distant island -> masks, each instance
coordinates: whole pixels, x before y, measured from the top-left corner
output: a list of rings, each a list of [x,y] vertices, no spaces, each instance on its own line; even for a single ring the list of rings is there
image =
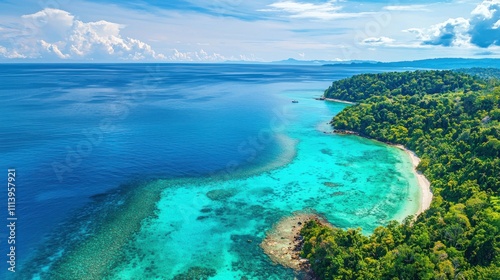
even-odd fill
[[[225,63],[232,64],[265,64],[299,66],[309,66],[330,67],[334,68],[339,67],[350,67],[374,69],[379,67],[386,70],[388,69],[409,68],[409,70],[419,69],[424,70],[445,70],[458,69],[481,68],[500,68],[500,59],[494,58],[438,58],[407,61],[384,62],[371,60],[302,60],[291,58],[287,58],[289,59],[269,62],[259,61],[225,61]]]
[[[365,67],[374,68],[378,67],[385,68],[405,68],[432,69],[436,69],[445,70],[449,69],[470,68],[476,67],[487,68],[495,67],[500,68],[500,59],[492,58],[480,58],[476,59],[472,58],[438,58],[407,61],[384,62],[369,60],[344,60],[346,61],[338,60],[339,61],[331,60],[301,60],[290,58],[289,59],[269,62],[261,62],[258,64],[264,64],[269,63],[271,64],[313,66],[336,67]],[[257,62],[241,62],[241,63],[251,64]],[[228,61],[228,63],[240,63],[240,62]]]
[[[433,69],[453,69],[462,68],[481,67],[485,68],[494,67],[500,67],[500,59],[488,58],[475,59],[469,58],[437,58],[433,59],[427,59],[411,61],[385,62],[363,61],[353,61],[349,63],[350,66],[359,67],[392,67],[396,68],[406,67],[410,68]],[[323,66],[332,67],[345,65],[345,63],[339,63],[336,62],[327,64]]]
[[[356,132],[363,136],[389,143],[405,145],[423,159],[417,167],[431,181],[434,197],[430,209],[415,217],[409,217],[400,224],[394,221],[385,226],[377,228],[370,236],[363,235],[359,229],[344,230],[323,225],[314,220],[307,222],[300,232],[304,240],[300,256],[308,259],[312,269],[319,279],[500,279],[500,139],[500,82],[495,76],[498,71],[477,68],[473,70],[394,72],[378,74],[365,74],[334,82],[324,93],[325,98],[338,99],[358,103],[348,107],[334,117],[331,123],[335,128]]]

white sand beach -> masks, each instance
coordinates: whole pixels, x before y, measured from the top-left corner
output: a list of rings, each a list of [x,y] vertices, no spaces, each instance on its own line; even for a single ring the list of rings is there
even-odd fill
[[[426,177],[420,172],[416,170],[417,167],[420,162],[420,158],[412,151],[407,149],[401,145],[394,145],[396,147],[403,150],[408,154],[411,159],[414,168],[413,170],[417,178],[421,193],[421,197],[420,202],[419,209],[416,215],[420,214],[426,210],[429,209],[432,201],[433,195],[430,188],[430,183]]]
[[[323,99],[326,101],[328,101],[340,103],[341,103],[349,104],[354,105],[358,103],[347,101],[346,101],[338,99],[328,98]]]

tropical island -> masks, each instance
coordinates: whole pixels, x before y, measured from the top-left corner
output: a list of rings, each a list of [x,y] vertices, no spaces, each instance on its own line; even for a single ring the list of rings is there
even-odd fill
[[[496,71],[475,69],[455,71],[425,71],[359,75],[333,83],[324,98],[352,101],[352,105],[319,102],[311,98],[311,91],[292,93],[276,100],[292,110],[297,118],[285,133],[277,135],[276,157],[250,168],[229,174],[180,178],[155,178],[123,185],[111,191],[92,196],[92,202],[72,214],[66,223],[61,224],[33,256],[19,275],[21,279],[295,279],[498,279],[499,186],[498,103],[499,82],[495,79]],[[431,181],[434,199],[430,209],[415,217],[404,217],[418,213],[419,195],[412,164],[404,153],[383,143],[403,145],[422,159],[417,168]],[[226,99],[227,109],[242,110],[244,116],[258,113],[261,109],[249,104],[267,104],[271,93],[277,90],[272,87],[255,103],[242,99]],[[217,147],[226,136],[211,139],[202,133],[190,136],[203,139],[204,147]],[[333,129],[353,132],[381,143],[351,135],[333,135],[327,122],[334,114]],[[163,75],[199,72],[196,65],[180,65],[182,71],[164,69]],[[154,134],[168,127],[162,120],[142,140],[158,141]],[[293,85],[312,79],[306,75],[313,68],[297,69],[303,78]],[[185,74],[179,74],[180,86],[187,95],[192,91],[191,85],[183,85]],[[270,120],[266,114],[255,124],[256,133]],[[83,65],[81,71],[96,71],[93,65]],[[325,77],[329,72],[317,67],[318,77]],[[185,116],[200,114],[197,105]],[[216,66],[209,75],[218,75],[222,66]],[[234,126],[241,126],[241,120],[235,118]],[[290,104],[290,99],[301,101],[298,105]],[[267,76],[259,81],[272,84]],[[221,114],[219,120],[227,120],[227,114]],[[259,73],[264,68],[257,68],[250,73]],[[206,96],[206,91],[199,91],[199,97]],[[129,70],[145,69],[134,65]],[[221,125],[213,122],[212,130]],[[165,80],[164,87],[169,88],[169,81]],[[241,85],[230,80],[227,84]],[[214,84],[217,92],[221,84]],[[190,140],[183,136],[178,141]]]
[[[430,209],[417,216],[409,216],[401,223],[394,221],[378,228],[369,236],[363,235],[360,229],[340,229],[327,226],[313,219],[305,223],[300,232],[304,240],[300,256],[308,259],[312,270],[319,279],[500,279],[500,200],[498,194],[500,185],[500,82],[492,74],[499,72],[488,69],[468,69],[456,71],[423,71],[364,74],[334,82],[324,93],[325,99],[337,99],[358,103],[345,109],[333,118],[331,124],[335,129],[355,132],[362,136],[392,144],[402,145],[415,152],[422,160],[417,167],[431,182],[434,196]]]

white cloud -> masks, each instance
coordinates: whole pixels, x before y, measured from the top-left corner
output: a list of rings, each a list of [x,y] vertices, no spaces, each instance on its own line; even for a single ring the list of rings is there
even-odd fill
[[[387,6],[383,7],[384,10],[393,11],[407,11],[411,12],[420,11],[430,11],[430,9],[426,8],[429,6],[425,5],[390,5],[392,6]]]
[[[380,37],[370,37],[365,39],[360,42],[360,44],[369,47],[373,50],[379,50],[373,47],[377,47],[396,48],[409,49],[428,49],[432,47],[428,45],[423,45],[417,42],[418,43],[407,43],[397,42],[397,40],[387,37],[384,36]]]
[[[420,29],[414,28],[406,30],[417,35],[417,38],[423,42],[423,44],[431,45],[454,46],[469,46],[470,36],[466,33],[470,27],[469,20],[462,18],[451,18],[444,22],[434,25],[429,28],[425,29]]]
[[[42,25],[52,25],[57,27],[57,23],[61,25],[61,27],[66,26],[71,26],[74,20],[74,16],[68,12],[61,10],[53,8],[45,8],[45,9],[35,13],[21,16],[23,19],[32,20],[35,25],[35,21]]]
[[[123,31],[125,25],[103,20],[90,21],[86,22],[66,11],[57,9],[45,9],[36,13],[22,16],[9,22],[2,20],[3,27],[0,31],[0,59],[10,59],[14,58],[23,59],[65,60],[92,61],[174,61],[211,62],[232,61],[256,61],[261,60],[252,55],[244,55],[233,52],[228,56],[212,50],[195,50],[189,49],[195,45],[206,48],[222,49],[208,42],[198,43],[187,43],[180,46],[168,46],[164,44],[169,41],[173,45],[180,45],[171,41],[170,37],[177,32],[188,33],[183,29],[175,30],[169,25],[160,33],[146,36],[148,41],[163,47],[161,54],[150,45],[142,40],[125,36]],[[131,30],[137,22],[127,22]],[[135,37],[142,35],[136,33]],[[188,47],[188,51],[183,49]]]
[[[469,33],[471,37],[471,43],[482,48],[486,48],[492,46],[500,46],[500,29],[498,29],[498,23],[500,20],[500,0],[488,0],[481,3],[472,11],[470,21],[471,29],[470,27]]]
[[[121,36],[122,25],[102,20],[94,22],[85,22],[78,20],[71,14],[63,10],[47,8],[36,13],[22,16],[23,26],[18,27],[19,34],[25,35],[11,40],[11,50],[2,51],[2,56],[10,58],[29,58],[52,57],[60,59],[93,59],[98,58],[127,60],[164,59],[164,55],[155,52],[151,46],[137,39]]]
[[[170,60],[195,61],[222,61],[226,60],[223,56],[217,53],[209,54],[202,49],[200,51],[188,52],[181,52],[176,49],[174,49],[174,53],[171,57],[170,55]]]
[[[55,44],[51,44],[44,41],[45,40],[40,40],[40,43],[43,49],[45,49],[47,52],[56,54],[58,58],[65,59],[70,58],[70,55],[68,54],[64,54],[60,51],[59,47]]]
[[[30,28],[31,31],[41,39],[46,41],[53,42],[64,40],[69,34],[75,21],[74,16],[67,12],[61,10],[48,8],[33,14],[27,15],[23,15],[22,18],[26,28]]]
[[[209,53],[202,49],[198,51],[185,52],[181,52],[174,48],[172,55],[167,57],[168,60],[175,61],[203,62],[213,62],[236,61],[261,61],[252,55],[250,56],[243,55],[235,56],[230,56],[228,57],[218,53]]]
[[[325,20],[330,20],[346,18],[352,18],[361,16],[365,15],[372,14],[367,12],[357,13],[347,13],[341,12],[343,6],[337,6],[335,1],[329,1],[325,3],[321,4],[309,3],[290,1],[280,1],[268,5],[269,9],[264,9],[258,10],[264,12],[275,12],[288,14],[290,18],[308,19]]]
[[[496,21],[492,27],[492,29],[498,29],[500,26],[500,20],[497,21],[497,23]]]
[[[476,6],[471,13],[470,18],[451,18],[444,22],[432,26],[428,28],[413,28],[405,30],[415,34],[422,44],[450,47],[454,46],[467,47],[475,47],[486,48],[496,46],[500,46],[500,0],[486,0]]]
[[[21,58],[26,58],[26,56],[21,54],[16,51],[9,51],[6,47],[0,46],[0,56],[6,58],[12,59]]]
[[[394,39],[382,36],[383,37],[371,37],[367,38],[362,41],[362,44],[372,46],[378,46],[389,45],[395,42],[395,40]]]
[[[497,11],[496,7],[500,4],[500,0],[487,0],[485,1],[484,1],[478,5],[476,7],[471,13],[471,15],[479,17],[481,17],[484,19],[490,19],[494,16]]]

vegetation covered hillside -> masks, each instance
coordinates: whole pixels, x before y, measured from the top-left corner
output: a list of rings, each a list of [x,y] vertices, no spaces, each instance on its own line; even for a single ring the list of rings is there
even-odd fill
[[[392,96],[403,95],[407,96],[451,92],[459,90],[474,91],[481,89],[485,82],[477,79],[465,73],[450,71],[415,71],[413,72],[392,72],[376,74],[361,74],[348,79],[344,79],[333,83],[324,93],[325,97],[330,98],[339,99],[347,101],[356,102],[364,100],[371,96],[377,95]]]
[[[498,68],[481,68],[476,67],[472,68],[464,68],[452,70],[455,72],[467,74],[485,80],[495,80],[500,79],[500,69]]]
[[[402,144],[416,152],[422,159],[418,169],[423,172],[431,182],[434,198],[431,208],[414,219],[410,216],[401,224],[393,222],[386,226],[377,228],[371,236],[363,236],[360,230],[351,230],[332,229],[310,222],[301,230],[305,240],[302,256],[309,258],[312,268],[321,279],[500,279],[500,201],[498,196],[500,189],[500,88],[495,80],[483,81],[469,75],[447,71],[418,71],[411,72],[362,75],[336,82],[326,92],[326,96],[359,102],[359,104],[349,107],[333,118],[332,123],[335,128],[355,131],[365,136],[385,142]]]

